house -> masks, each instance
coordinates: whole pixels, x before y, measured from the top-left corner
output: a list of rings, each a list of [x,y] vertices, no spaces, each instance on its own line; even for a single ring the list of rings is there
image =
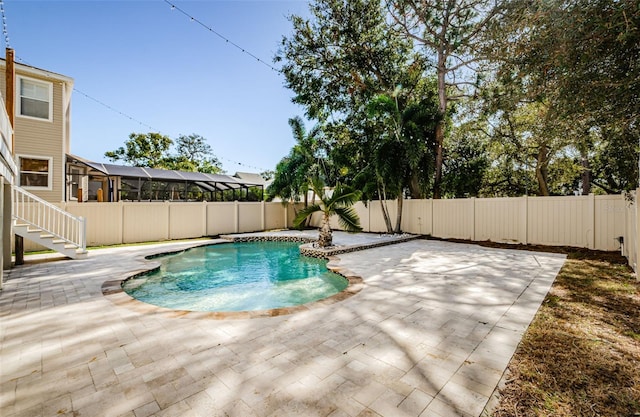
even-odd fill
[[[15,174],[9,180],[10,172],[2,172],[3,227],[2,242],[3,268],[9,267],[11,259],[12,235],[16,234],[16,263],[22,263],[23,237],[72,257],[82,256],[86,254],[84,239],[85,227],[82,219],[65,212],[53,204],[63,201],[65,186],[65,156],[70,147],[70,109],[73,80],[69,77],[13,61],[14,51],[8,48],[5,59],[0,59],[0,90],[7,103],[6,109],[0,110],[0,119],[6,115],[8,122],[3,132],[3,141],[2,157]],[[5,140],[9,135],[12,126],[12,140]]]
[[[15,63],[15,124],[14,129],[15,141],[14,156],[18,171],[16,178],[16,185],[51,203],[57,203],[65,200],[65,164],[66,154],[70,152],[70,132],[71,98],[74,82],[72,78],[23,64]],[[6,94],[6,60],[0,59],[0,91]]]
[[[34,243],[60,252],[72,258],[86,255],[86,220],[58,208],[66,202],[171,201],[261,201],[263,193],[263,182],[256,183],[231,176],[124,166],[94,162],[70,154],[71,98],[74,82],[72,78],[31,66],[12,62],[13,51],[7,50],[7,59],[0,59],[0,93],[14,97],[12,116],[0,107],[0,192],[0,211],[4,214],[2,223],[3,229],[2,250],[6,267],[11,265],[12,235],[20,236],[15,240],[16,254],[21,253],[22,238],[28,239],[32,248]],[[7,80],[13,80],[12,85],[7,85]]]
[[[262,184],[265,188],[269,186],[272,180],[265,180],[261,175],[257,173],[241,172],[237,171],[234,175],[235,178],[239,178],[241,180],[257,184]]]

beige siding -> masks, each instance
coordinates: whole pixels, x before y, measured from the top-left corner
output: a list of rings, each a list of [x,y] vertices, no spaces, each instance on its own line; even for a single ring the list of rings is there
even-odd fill
[[[15,156],[26,155],[40,157],[53,157],[52,182],[52,190],[28,189],[34,194],[48,201],[55,203],[64,201],[64,178],[65,154],[68,150],[65,145],[67,138],[65,138],[65,121],[64,116],[66,112],[63,102],[63,84],[53,81],[53,120],[49,121],[27,118],[16,115],[15,120]],[[26,77],[52,83],[53,80],[22,73],[17,70],[15,75],[22,75]]]

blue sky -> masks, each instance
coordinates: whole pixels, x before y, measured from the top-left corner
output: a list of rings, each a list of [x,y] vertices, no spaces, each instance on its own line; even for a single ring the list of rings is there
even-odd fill
[[[158,131],[173,138],[181,134],[198,134],[206,138],[228,173],[274,169],[278,161],[287,154],[294,143],[288,123],[289,118],[303,114],[303,109],[291,103],[292,91],[285,89],[283,76],[213,34],[162,0],[4,0],[9,45],[16,50],[17,61],[74,78],[76,89],[134,119],[126,117],[75,91],[72,97],[71,152],[91,160],[106,162],[104,152],[121,147],[131,132]],[[293,14],[307,14],[307,2],[299,0],[277,1],[170,0],[179,8],[271,65],[282,36],[291,34],[291,25],[286,16]]]

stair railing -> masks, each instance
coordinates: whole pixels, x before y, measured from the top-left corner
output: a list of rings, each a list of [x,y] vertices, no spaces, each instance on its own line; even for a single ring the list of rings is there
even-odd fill
[[[17,186],[12,185],[13,201],[13,217],[22,223],[30,225],[70,244],[76,245],[81,252],[86,252],[86,220],[82,217],[73,215]]]

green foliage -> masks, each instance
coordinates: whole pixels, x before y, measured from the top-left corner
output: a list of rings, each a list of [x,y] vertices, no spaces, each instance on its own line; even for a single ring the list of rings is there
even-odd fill
[[[489,159],[485,143],[472,132],[467,131],[465,132],[460,132],[447,143],[447,153],[445,161],[443,180],[443,196],[456,198],[473,197],[478,197],[482,188],[484,178],[489,165]]]
[[[355,0],[346,2],[339,0],[317,0],[310,3],[311,20],[298,16],[289,16],[293,26],[293,34],[282,39],[281,48],[274,59],[283,62],[282,70],[285,77],[285,85],[295,93],[293,101],[303,106],[311,119],[325,120],[330,117],[345,119],[353,112],[361,111],[371,98],[384,91],[391,91],[402,82],[401,75],[409,64],[422,65],[411,49],[411,44],[390,30],[386,20],[386,13],[380,2],[371,0]]]
[[[445,157],[444,144],[447,134],[447,117],[451,115],[450,103],[472,95],[479,86],[482,77],[484,56],[479,51],[483,39],[482,35],[502,9],[502,2],[476,1],[461,0],[457,1],[424,0],[417,2],[412,0],[389,0],[388,5],[391,16],[397,28],[416,43],[416,47],[423,49],[425,57],[434,69],[437,83],[439,119],[435,129],[435,138],[436,142],[433,187],[435,199],[441,197],[441,186]]]
[[[221,163],[213,154],[210,145],[206,144],[206,139],[199,135],[193,134],[187,136],[181,135],[176,139],[175,143],[177,154],[170,154],[170,148],[175,142],[168,137],[155,133],[131,133],[124,146],[112,151],[105,152],[105,156],[113,161],[120,161],[127,165],[134,166],[196,172],[202,172],[216,174],[222,172]]]
[[[433,167],[435,148],[435,127],[439,120],[435,90],[420,91],[423,98],[417,100],[411,92],[398,87],[390,94],[381,94],[373,98],[367,107],[370,125],[378,136],[371,143],[369,160],[375,171],[379,191],[384,189],[388,197],[395,198],[404,197],[404,190],[408,189],[413,198],[423,198],[432,170],[425,172],[424,168]]]
[[[310,5],[311,17],[290,16],[294,31],[283,39],[275,60],[282,62],[285,85],[295,93],[293,101],[303,106],[307,117],[318,121],[320,133],[312,141],[300,140],[276,170],[273,189],[285,196],[301,195],[309,176],[322,176],[329,184],[344,183],[362,191],[363,199],[399,199],[408,194],[414,198],[437,197],[544,195],[572,194],[576,191],[616,193],[638,187],[640,83],[640,9],[635,0],[552,0],[538,3],[525,0],[474,1],[392,0],[386,3],[364,0],[315,0]],[[293,125],[294,137],[303,132]]]
[[[359,222],[359,218],[352,206],[359,200],[361,196],[359,191],[355,191],[338,183],[331,191],[328,191],[326,185],[319,177],[311,178],[310,187],[319,199],[320,203],[311,205],[299,211],[294,220],[294,227],[300,227],[305,222],[307,218],[319,212],[323,215],[321,231],[319,242],[321,246],[326,246],[331,244],[331,229],[329,225],[329,219],[334,215],[338,217],[338,222],[345,231],[352,232],[357,232],[362,230]]]
[[[261,171],[260,176],[266,181],[268,181],[273,179],[275,175],[275,171],[273,170],[267,170],[262,172]]]
[[[321,121],[326,146],[325,155],[330,167],[321,173],[330,184],[339,181],[348,183],[363,191],[365,198],[396,198],[403,195],[405,187],[416,197],[425,195],[433,172],[433,128],[438,119],[434,79],[425,78],[426,65],[423,57],[414,50],[412,42],[391,28],[387,12],[380,2],[368,0],[341,1],[335,0],[317,0],[310,5],[311,19],[291,15],[293,34],[284,38],[275,60],[282,61],[286,84],[295,94],[294,101],[305,108],[307,116]],[[295,162],[290,153],[288,163]]]
[[[146,134],[138,133],[131,133],[124,147],[120,147],[114,151],[105,152],[105,156],[113,161],[121,161],[127,165],[143,167],[158,168],[162,168],[164,164],[164,159],[169,149],[173,142],[169,137],[156,133],[151,132]]]
[[[298,201],[301,195],[304,195],[306,205],[306,196],[308,189],[308,178],[321,175],[326,176],[328,163],[324,157],[322,130],[319,125],[312,128],[308,133],[305,128],[303,120],[299,117],[288,119],[296,143],[287,157],[283,158],[276,167],[273,181],[267,189],[269,199],[278,196],[285,200],[291,200]]]
[[[500,91],[495,95],[504,105],[505,101],[535,102],[544,104],[552,116],[543,121],[545,130],[552,130],[567,142],[567,154],[580,153],[581,176],[588,172],[591,183],[608,192],[620,192],[637,186],[640,94],[640,59],[640,8],[635,0],[554,0],[542,2],[531,2],[524,0],[508,1],[502,19],[495,21],[487,39],[488,53],[498,66],[495,78]],[[569,171],[575,171],[573,166],[568,166]]]

